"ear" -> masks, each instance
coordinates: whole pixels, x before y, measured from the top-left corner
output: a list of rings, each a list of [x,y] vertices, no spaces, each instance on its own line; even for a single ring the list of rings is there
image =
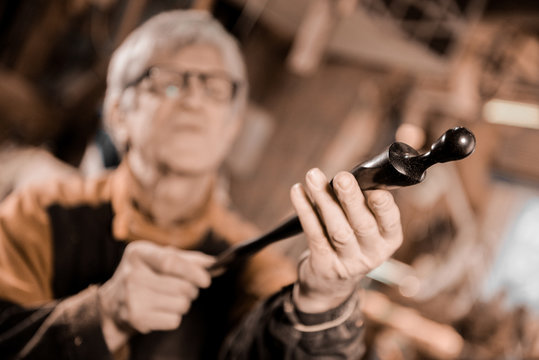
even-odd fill
[[[237,114],[231,118],[230,131],[231,142],[235,142],[238,137],[244,124],[245,119],[244,118],[245,113],[244,115],[243,111],[241,114]]]
[[[112,137],[117,149],[121,153],[125,153],[127,149],[127,145],[129,141],[129,134],[125,112],[120,104],[120,97],[118,97],[113,104],[109,106],[106,110],[105,116],[105,120],[106,126],[108,131]]]
[[[242,132],[245,123],[249,105],[248,105],[246,97],[242,99],[238,101],[241,101],[235,105],[236,107],[232,112],[232,114],[229,120],[230,138],[232,143],[235,142]]]

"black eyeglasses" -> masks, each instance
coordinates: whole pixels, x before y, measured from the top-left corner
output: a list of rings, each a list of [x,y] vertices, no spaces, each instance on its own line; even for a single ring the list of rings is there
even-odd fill
[[[202,86],[206,96],[215,100],[222,101],[232,101],[235,97],[242,82],[233,80],[230,76],[224,73],[208,73],[193,71],[187,71],[171,70],[163,67],[153,66],[148,69],[145,73],[126,87],[135,86],[144,80],[148,80],[149,90],[160,95],[170,98],[180,98],[185,96],[193,78],[196,78]]]

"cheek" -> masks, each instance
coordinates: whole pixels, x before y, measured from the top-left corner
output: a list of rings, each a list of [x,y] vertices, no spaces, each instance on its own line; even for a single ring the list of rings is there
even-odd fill
[[[142,116],[133,116],[130,118],[131,124],[131,135],[130,133],[131,146],[139,148],[143,147],[150,142],[153,136],[152,133],[151,128],[146,120],[146,118]]]
[[[233,138],[236,132],[237,128],[236,120],[233,115],[229,107],[225,107],[221,108],[214,109],[213,113],[208,117],[211,119],[210,130],[213,136],[224,140],[228,140]]]
[[[154,122],[158,117],[158,104],[155,102],[141,100],[134,104],[133,110],[129,116],[131,131],[132,141],[137,144],[144,145],[156,137],[158,127]]]
[[[217,144],[218,151],[222,156],[226,155],[231,146],[235,139],[238,125],[236,121],[239,121],[228,114],[225,116],[221,117],[221,121],[210,129],[211,134],[209,141],[212,142],[208,145]]]

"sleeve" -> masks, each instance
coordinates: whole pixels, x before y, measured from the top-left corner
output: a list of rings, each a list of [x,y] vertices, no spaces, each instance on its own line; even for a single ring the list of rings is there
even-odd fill
[[[336,308],[324,313],[316,314],[308,314],[297,311],[292,303],[292,286],[288,286],[256,307],[247,317],[233,334],[226,341],[221,352],[221,359],[232,359],[236,360],[251,359],[304,359],[327,358],[360,359],[365,350],[363,339],[364,333],[363,321],[359,306],[358,293],[354,293],[349,299]]]
[[[7,359],[89,359],[112,359],[102,334],[96,287],[91,287],[81,293],[58,302],[51,302],[44,305],[33,307],[25,307],[5,301],[0,301],[0,352]]]
[[[110,356],[101,330],[96,288],[90,288],[72,297],[59,301],[54,301],[50,286],[52,277],[52,262],[51,237],[47,214],[36,197],[27,191],[15,193],[0,204],[0,354],[2,359],[106,359]]]

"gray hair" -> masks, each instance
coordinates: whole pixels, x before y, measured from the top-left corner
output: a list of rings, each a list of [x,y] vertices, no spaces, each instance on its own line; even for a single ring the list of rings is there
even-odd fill
[[[144,74],[156,54],[170,54],[186,46],[194,44],[206,44],[214,47],[221,53],[225,66],[233,78],[243,83],[235,99],[234,112],[244,111],[247,103],[247,87],[245,63],[237,40],[225,30],[223,26],[207,12],[196,10],[173,10],[161,13],[151,18],[132,32],[112,55],[109,65],[107,79],[107,89],[104,101],[105,126],[115,140],[114,130],[110,125],[107,118],[111,106],[118,102],[123,107],[122,95],[129,85]],[[121,149],[125,144],[117,144]]]

